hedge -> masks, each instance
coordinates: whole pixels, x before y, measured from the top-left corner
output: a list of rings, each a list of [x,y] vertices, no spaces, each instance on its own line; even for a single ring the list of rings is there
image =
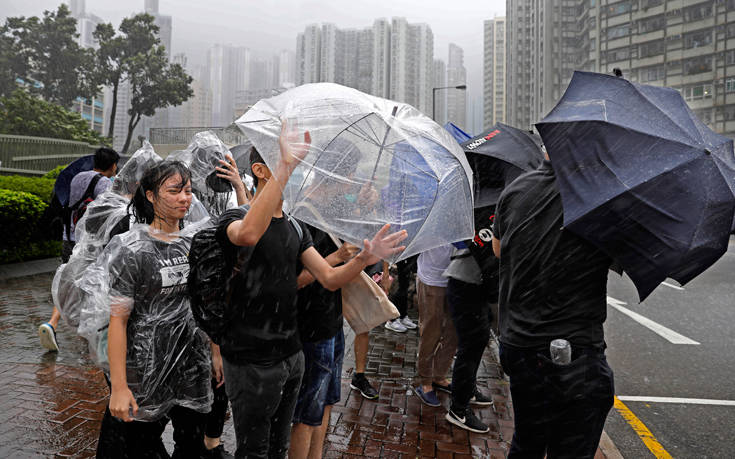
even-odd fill
[[[53,180],[57,179],[61,172],[62,171],[68,166],[66,165],[60,165],[43,175],[42,177],[48,179],[53,179]]]
[[[47,206],[39,197],[27,192],[6,190],[0,189],[0,226],[3,230],[3,236],[0,240],[0,250],[15,249],[22,247],[28,244],[40,218]]]
[[[51,197],[55,183],[55,179],[36,177],[28,177],[14,175],[10,176],[0,176],[0,190],[8,190],[26,192],[30,193],[38,197],[46,203],[50,203]]]
[[[23,246],[19,247],[4,249],[0,248],[0,264],[4,264],[48,258],[60,257],[61,253],[62,241],[39,241],[37,242],[30,242]]]

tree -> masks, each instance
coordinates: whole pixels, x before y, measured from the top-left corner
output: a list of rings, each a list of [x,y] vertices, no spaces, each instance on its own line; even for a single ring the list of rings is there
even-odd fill
[[[128,62],[129,79],[131,87],[131,107],[128,113],[130,117],[128,125],[128,132],[122,152],[127,152],[135,128],[143,116],[153,116],[157,109],[169,106],[178,106],[194,94],[191,88],[192,79],[179,64],[169,64],[164,46],[157,46],[145,54],[140,54],[132,58]]]
[[[96,66],[97,78],[99,82],[112,88],[111,110],[108,137],[112,138],[113,134],[117,109],[117,98],[120,85],[128,79],[130,60],[140,55],[144,55],[161,42],[158,37],[158,27],[154,22],[153,16],[146,14],[139,14],[130,18],[124,18],[119,27],[120,34],[116,34],[114,27],[110,24],[99,24],[93,35],[98,42],[99,47],[96,53]]]
[[[88,123],[79,114],[61,106],[33,96],[21,88],[17,88],[10,97],[0,97],[0,134],[7,134],[56,138],[86,142],[94,145],[109,144],[108,139],[103,138],[96,132],[89,129]]]
[[[56,11],[45,11],[42,20],[35,16],[30,18],[18,17],[8,18],[0,31],[4,50],[0,62],[11,64],[6,68],[3,64],[3,76],[9,73],[11,85],[6,82],[2,87],[3,95],[9,95],[18,77],[28,84],[29,91],[41,95],[44,99],[69,107],[77,97],[92,98],[100,90],[94,69],[94,52],[80,47],[77,42],[76,22],[66,5],[62,3]]]

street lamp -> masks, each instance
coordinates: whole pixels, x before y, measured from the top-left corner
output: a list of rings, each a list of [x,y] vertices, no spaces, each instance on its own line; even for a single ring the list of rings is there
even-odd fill
[[[432,88],[432,119],[435,120],[435,95],[437,90],[450,89],[466,90],[467,86],[464,84],[461,85],[440,87]]]

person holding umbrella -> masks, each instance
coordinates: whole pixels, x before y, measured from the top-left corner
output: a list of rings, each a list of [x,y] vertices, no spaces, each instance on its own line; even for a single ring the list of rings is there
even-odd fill
[[[497,206],[493,228],[492,247],[500,262],[499,300],[500,358],[503,369],[510,379],[510,388],[514,403],[515,429],[508,458],[556,456],[587,458],[594,457],[608,412],[613,404],[614,387],[613,374],[606,360],[603,324],[606,317],[606,281],[611,259],[596,247],[563,227],[563,210],[554,172],[548,159],[536,170],[522,175],[504,190]],[[550,342],[561,338],[571,343],[570,362],[556,363],[550,354]]]
[[[390,225],[383,226],[371,241],[365,240],[363,251],[342,266],[332,267],[314,248],[310,235],[283,213],[282,190],[294,170],[310,150],[311,136],[307,130],[302,139],[283,122],[279,144],[281,156],[273,172],[268,168],[255,148],[251,153],[251,169],[257,180],[255,197],[249,210],[241,208],[226,211],[221,217],[217,227],[217,237],[239,273],[232,283],[231,302],[235,312],[231,326],[223,338],[220,347],[223,358],[227,392],[232,406],[237,446],[236,457],[285,457],[289,448],[291,424],[304,367],[304,359],[297,330],[296,309],[297,278],[302,264],[319,283],[330,290],[336,290],[354,278],[367,266],[400,253],[405,248],[397,245],[407,236],[405,231],[388,234]]]
[[[117,164],[120,158],[119,154],[111,148],[101,147],[95,151],[92,170],[85,170],[76,174],[71,180],[66,208],[72,213],[78,209],[87,198],[94,199],[112,186],[111,178],[117,173]],[[41,346],[50,351],[58,352],[59,348],[56,338],[56,331],[61,315],[58,309],[54,306],[51,317],[48,322],[41,324],[38,330]],[[62,240],[62,263],[67,263],[72,253],[75,243],[74,231],[76,222],[70,216],[65,218]]]

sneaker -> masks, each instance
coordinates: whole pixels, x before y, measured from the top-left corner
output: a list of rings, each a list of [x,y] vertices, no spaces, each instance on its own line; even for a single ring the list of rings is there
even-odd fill
[[[400,320],[401,324],[407,329],[416,329],[417,325],[407,316],[401,319]]]
[[[392,321],[389,321],[385,323],[385,328],[396,332],[403,333],[407,331],[407,329],[402,323],[400,318],[399,318]]]
[[[432,383],[432,387],[436,390],[450,394],[452,393],[451,383],[447,385],[437,384],[439,383],[433,382]]]
[[[471,404],[487,406],[491,406],[494,403],[491,397],[483,395],[476,387],[474,393],[470,401]]]
[[[424,393],[422,386],[418,386],[413,388],[413,389],[416,394],[420,398],[423,403],[429,406],[436,407],[441,406],[441,404],[437,397],[436,393],[434,390]]]
[[[481,422],[470,409],[466,409],[463,416],[456,414],[451,408],[444,417],[449,422],[459,427],[475,433],[485,433],[489,431],[489,427]]]
[[[370,383],[367,378],[363,374],[359,375],[355,374],[352,378],[350,385],[352,389],[359,391],[364,398],[372,400],[378,398],[378,392]]]
[[[39,326],[38,331],[39,336],[42,347],[51,351],[58,352],[59,348],[56,338],[56,333],[54,327],[48,323],[45,323]]]
[[[210,450],[206,450],[202,456],[207,459],[234,459],[234,456],[225,450],[223,445],[221,444],[216,447]]]

